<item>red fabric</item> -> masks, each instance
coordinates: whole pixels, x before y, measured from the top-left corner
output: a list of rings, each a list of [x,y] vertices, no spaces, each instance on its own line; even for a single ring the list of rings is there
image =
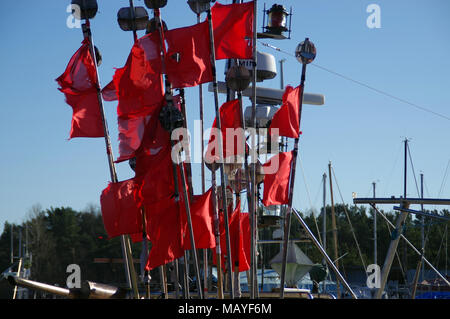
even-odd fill
[[[171,30],[164,33],[167,44],[167,53],[165,63],[167,76],[173,88],[192,87],[204,83],[213,81],[211,63],[209,34],[208,23],[206,21],[195,25]],[[179,59],[175,58],[178,53]]]
[[[142,234],[142,217],[137,197],[137,186],[134,179],[131,179],[116,183],[109,183],[108,187],[102,191],[100,199],[102,215],[104,226],[109,238],[113,238],[120,235],[129,234]]]
[[[146,270],[150,270],[165,264],[183,256],[184,252],[183,244],[184,242],[183,235],[186,229],[185,220],[182,218],[181,201],[176,202],[172,197],[152,204],[145,206],[147,219],[147,230],[149,238],[152,244],[146,266]]]
[[[240,111],[239,100],[235,99],[224,103],[219,110],[221,121],[221,127],[223,147],[223,155],[225,160],[235,155],[244,155],[243,137],[244,131],[242,130],[240,118],[242,116]],[[216,151],[218,148],[218,134],[216,118],[213,123],[212,129],[205,156],[206,161],[210,163],[219,161],[219,155]]]
[[[163,87],[161,73],[161,64],[159,35],[156,31],[141,38],[133,45],[125,66],[116,70],[113,79],[114,85],[119,102],[117,110],[118,116],[139,116],[155,106],[161,104],[164,98],[163,93]]]
[[[214,212],[211,194],[213,189],[209,189],[205,194],[199,195],[194,195],[190,205],[191,216],[193,228],[196,249],[201,249],[214,248],[216,245],[214,231]],[[191,246],[189,229],[187,228],[185,240],[185,250],[191,249]]]
[[[263,165],[264,174],[264,190],[262,203],[266,206],[288,204],[289,196],[289,181],[293,155],[292,151],[290,152],[282,152],[272,157],[268,162]]]
[[[303,88],[299,86],[294,89],[292,86],[287,86],[283,95],[282,100],[283,102],[280,108],[274,115],[269,128],[272,136],[272,129],[277,128],[279,131],[278,135],[286,137],[297,138],[299,137],[300,125],[300,120],[299,116],[300,110],[300,93]]]
[[[248,213],[241,213],[240,208],[240,203],[238,202],[235,210],[229,217],[230,246],[231,248],[231,258],[233,270],[235,272],[236,261],[239,263],[239,272],[245,271],[250,269],[250,226]],[[224,217],[222,213],[219,218],[220,220],[220,243],[222,268],[226,270],[225,260],[225,256],[228,256],[226,244],[226,234]],[[213,249],[213,264],[216,264],[217,258],[216,251]]]
[[[216,60],[225,59],[230,59],[234,58],[239,59],[251,59],[253,56],[252,42],[253,34],[253,18],[254,4],[253,1],[240,4],[233,4],[223,5],[217,2],[214,5],[211,9],[214,36],[215,54]]]
[[[65,94],[66,101],[73,109],[71,128],[69,138],[82,137],[104,137],[104,132],[99,103],[97,95],[97,76],[94,62],[89,49],[90,42],[85,38],[81,46],[71,58],[63,74],[56,79],[60,87],[59,90]]]
[[[110,83],[105,86],[102,90],[102,96],[105,101],[114,101],[118,99],[115,86],[114,83],[113,79]]]

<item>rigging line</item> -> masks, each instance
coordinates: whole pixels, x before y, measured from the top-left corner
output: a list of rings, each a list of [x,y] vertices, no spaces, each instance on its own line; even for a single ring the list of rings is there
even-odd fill
[[[391,94],[378,89],[357,80],[355,80],[349,77],[321,66],[315,63],[310,63],[310,65],[314,66],[322,70],[330,73],[347,80],[359,85],[365,87],[378,93],[396,100],[426,112],[433,114],[442,118],[450,121],[450,117],[431,110],[422,106],[416,104],[395,96]],[[263,45],[270,48],[288,55],[292,57],[296,56],[281,49],[269,44],[259,41]]]
[[[445,170],[444,176],[441,184],[438,196],[438,198],[441,196],[443,189],[445,185],[446,180],[448,175],[448,171],[450,164],[450,159],[447,164],[447,166]]]
[[[357,240],[355,232],[345,205],[341,191],[335,175],[334,169],[332,166],[332,173],[339,193],[342,201],[344,205],[343,204],[344,211],[346,215],[348,222],[349,223],[351,232],[356,244],[357,248],[362,264],[364,268],[364,272],[367,269],[359,244],[358,240]],[[366,274],[366,276],[368,276],[367,272],[365,272]]]
[[[390,173],[388,177],[384,192],[387,193],[388,193],[390,184],[392,179],[393,173],[397,165],[398,160],[401,153],[402,147],[403,142],[399,144],[399,146],[396,157],[394,163],[394,164],[391,169]]]
[[[412,158],[410,150],[409,144],[407,144],[407,148],[408,152],[411,165],[411,168],[412,170],[415,183],[417,192],[418,193],[418,197],[422,196],[420,194],[420,192],[418,186],[418,185],[415,172],[414,166],[412,160]]]
[[[297,155],[301,169],[305,186],[307,194],[311,209],[313,207],[312,204],[311,200],[308,186],[306,182],[305,173],[303,167],[302,160],[300,154],[298,153]],[[322,246],[322,242],[320,234],[318,225],[317,220],[315,216],[314,212],[312,212],[313,217],[320,243]]]

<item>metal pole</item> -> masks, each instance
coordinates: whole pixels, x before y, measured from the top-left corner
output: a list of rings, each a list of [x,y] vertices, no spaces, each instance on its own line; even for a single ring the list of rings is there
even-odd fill
[[[439,272],[425,257],[423,257],[423,261],[444,281],[448,286],[450,286],[450,282],[441,274]],[[400,238],[401,238],[412,248],[414,252],[420,256],[423,254],[402,234],[400,234]],[[377,209],[373,203],[369,204],[374,208],[377,213],[392,227],[394,228],[394,226],[384,214]]]
[[[380,299],[384,290],[387,280],[398,245],[400,237],[403,231],[404,224],[409,213],[402,211],[397,219],[396,225],[391,238],[391,242],[386,256],[381,275],[380,283],[380,287],[377,291],[376,296],[377,299]],[[404,143],[404,199],[406,199],[407,189],[407,156],[408,140],[406,137]],[[409,208],[409,202],[401,202],[401,208],[405,209]]]
[[[321,246],[319,241],[316,239],[314,235],[298,212],[294,207],[292,210],[294,214],[297,218],[302,226],[303,227],[315,246],[319,249],[320,252],[334,272],[335,272],[337,278],[341,281],[344,286],[348,291],[352,297],[352,298],[357,299],[357,297],[343,277],[340,273],[338,269],[330,258],[327,254],[323,247]]]
[[[112,182],[117,184],[118,180],[114,162],[108,127],[105,117],[99,74],[98,73],[98,68],[91,31],[90,28],[90,23],[88,19],[86,19],[86,23],[82,25],[83,35],[89,39],[90,52],[92,57],[96,72],[96,76],[97,96],[100,110],[101,118],[103,125],[104,135],[110,173]],[[120,237],[122,252],[124,259],[125,271],[127,283],[129,287],[133,292],[135,298],[138,299],[139,297],[136,274],[134,267],[130,245],[128,236],[122,235]]]
[[[284,231],[283,254],[280,287],[280,298],[284,298],[284,290],[285,278],[287,259],[287,253],[289,237],[291,221],[291,215],[293,199],[293,195],[295,180],[296,166],[298,150],[299,138],[296,138],[294,143],[292,164],[291,168],[289,186],[289,197],[288,206],[286,210],[284,226]],[[300,85],[301,87],[299,99],[299,124],[301,120],[302,106],[306,68],[307,64],[303,62],[302,66],[302,70],[301,81]]]
[[[252,78],[252,124],[253,130],[251,130],[251,148],[252,152],[251,161],[252,165],[251,176],[251,189],[247,190],[251,192],[251,200],[253,211],[249,211],[251,235],[251,252],[250,277],[251,283],[250,298],[253,299],[256,297],[257,289],[257,275],[256,252],[257,215],[256,188],[256,164],[258,159],[255,155],[256,135],[256,129],[257,125],[256,120],[256,97],[257,65],[257,34],[256,30],[257,24],[257,1],[254,0],[253,37],[253,55]]]
[[[330,189],[331,211],[332,224],[333,240],[334,255],[336,268],[339,268],[338,257],[339,259],[338,250],[337,227],[335,214],[334,203],[333,191],[331,169],[331,160],[328,165],[330,180],[329,178]],[[337,293],[337,299],[340,299],[340,283],[338,279],[336,283]]]
[[[137,33],[135,21],[135,11],[134,7],[133,0],[129,0],[130,10],[131,19],[133,35],[134,38],[134,42],[138,41],[137,40]]]
[[[207,18],[209,26],[209,31],[211,54],[211,63],[213,79],[214,101],[215,103],[216,119],[217,128],[219,132],[218,140],[219,156],[219,164],[221,180],[222,188],[221,186],[222,194],[222,204],[224,216],[226,240],[226,245],[229,256],[231,253],[231,249],[229,228],[228,207],[226,193],[227,186],[227,182],[224,171],[223,140],[221,132],[221,121],[220,116],[218,96],[217,77],[216,73],[215,52],[213,30],[211,10],[212,9],[208,8],[207,13]],[[231,299],[234,299],[233,279],[232,266],[231,258],[227,258],[227,263],[230,294]]]
[[[421,248],[422,258],[424,257],[425,251],[425,235],[424,231],[425,227],[425,216],[422,216],[421,221]],[[421,178],[421,197],[423,200],[424,196],[424,189],[423,184],[424,180],[423,178],[423,174],[424,173],[420,174]],[[425,268],[424,270],[424,265],[422,262],[422,266],[421,279],[423,281],[425,272],[424,274]],[[423,211],[423,204],[421,204],[421,211]]]
[[[202,84],[199,84],[199,103],[200,123],[201,127],[200,128],[201,156],[201,184],[202,194],[204,194],[206,190],[205,181],[205,168],[204,155],[203,157],[204,151],[204,125],[203,102],[203,88]],[[204,279],[204,290],[206,296],[208,289],[208,249],[204,249],[203,252]],[[200,12],[197,15],[197,23],[200,23]]]
[[[325,251],[326,251],[326,245],[327,247],[326,240],[326,234],[327,230],[326,223],[326,180],[327,176],[325,172],[323,175],[323,210],[322,215],[323,219],[322,230],[322,244]]]
[[[14,258],[13,243],[13,224],[11,224],[11,228],[10,226],[11,232],[10,244],[11,254],[11,264],[15,263],[14,262]]]
[[[214,217],[216,249],[217,278],[218,282],[217,285],[217,289],[218,299],[224,299],[223,290],[222,271],[221,254],[220,231],[220,221],[218,213],[217,193],[216,180],[215,167],[213,162],[211,171],[212,183],[213,201]]]
[[[373,217],[374,218],[373,225],[374,244],[374,264],[377,264],[377,215],[375,211],[374,210]],[[375,187],[376,187],[376,183],[374,182],[372,183],[373,187],[373,197],[376,198]]]

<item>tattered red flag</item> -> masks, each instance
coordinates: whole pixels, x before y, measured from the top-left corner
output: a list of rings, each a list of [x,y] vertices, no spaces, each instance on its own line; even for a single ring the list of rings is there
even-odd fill
[[[274,115],[271,122],[269,129],[271,136],[273,133],[272,129],[278,129],[278,136],[281,136],[293,138],[298,138],[300,133],[300,116],[299,118],[301,104],[300,101],[300,95],[302,90],[303,90],[302,86],[299,86],[294,89],[292,86],[287,86],[283,95],[282,100],[282,105]]]
[[[117,110],[118,117],[127,116],[140,116],[148,110],[161,104],[164,100],[162,79],[161,72],[160,42],[158,32],[153,32],[141,38],[133,45],[125,66],[121,68],[117,69],[113,77],[113,81],[119,103]],[[107,87],[112,88],[111,82]]]
[[[181,202],[177,201],[173,198],[168,198],[145,206],[147,221],[147,230],[148,236],[152,244],[147,263],[146,269],[150,270],[184,256],[184,241],[183,236],[186,226],[182,215]]]
[[[230,237],[231,257],[233,272],[237,271],[235,268],[238,263],[239,268],[239,272],[248,270],[250,267],[249,263],[250,261],[250,227],[248,213],[241,212],[240,207],[240,202],[238,201],[235,209],[229,217],[229,231]],[[226,244],[226,234],[224,217],[222,213],[219,217],[220,223],[220,243],[222,268],[225,269],[225,256],[228,256]],[[216,264],[217,260],[216,250],[213,250],[213,264]]]
[[[217,2],[214,5],[211,9],[214,36],[215,54],[216,60],[225,59],[251,59],[253,56],[252,42],[253,36],[253,22],[254,2],[252,2],[223,5]]]
[[[242,117],[239,105],[239,100],[235,99],[224,103],[219,110],[221,122],[221,129],[223,152],[225,163],[228,160],[232,162],[236,162],[235,155],[244,156],[244,148],[243,141],[245,133],[241,126],[240,118]],[[219,161],[218,146],[219,131],[217,129],[217,119],[214,119],[210,137],[205,155],[205,159],[207,163],[217,162]]]
[[[289,196],[289,187],[290,177],[293,155],[292,151],[290,152],[282,152],[272,157],[268,162],[263,165],[264,177],[264,187],[262,203],[266,206],[288,204]]]
[[[165,64],[167,76],[173,88],[192,87],[204,83],[213,81],[212,72],[210,50],[209,30],[207,21],[192,26],[174,29],[165,32],[165,39],[167,42],[167,50]]]
[[[136,184],[134,178],[120,182],[114,183],[109,183],[108,187],[102,191],[100,199],[102,215],[104,226],[109,238],[113,238],[121,235],[142,233],[142,217],[139,205],[139,200],[137,196],[138,187]]]
[[[90,52],[90,43],[88,39],[84,39],[81,46],[71,58],[63,74],[59,77],[56,80],[60,86],[59,90],[65,94],[66,101],[73,109],[71,128],[69,138],[82,137],[104,137],[104,133],[97,91],[97,75],[94,61]]]

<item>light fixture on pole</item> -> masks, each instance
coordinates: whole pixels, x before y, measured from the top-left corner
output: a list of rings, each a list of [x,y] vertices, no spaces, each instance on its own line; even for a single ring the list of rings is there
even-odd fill
[[[280,298],[284,298],[284,289],[287,260],[287,255],[291,222],[291,214],[293,202],[294,186],[296,171],[296,165],[298,154],[298,149],[299,139],[298,136],[295,140],[293,150],[293,157],[290,176],[288,203],[285,216],[284,227],[284,234],[282,264],[280,278]],[[302,105],[306,70],[306,66],[314,60],[316,56],[316,50],[314,44],[307,38],[297,46],[295,53],[297,59],[302,65],[302,69],[300,85],[301,87],[299,99],[299,117],[298,122],[301,122]]]
[[[145,5],[150,9],[159,9],[167,5],[167,0],[144,0]]]
[[[72,3],[72,13],[75,18],[79,20],[91,19],[94,18],[98,10],[97,0],[72,0],[71,5]],[[74,9],[74,6],[78,6],[79,10]]]
[[[201,13],[205,12],[210,8],[210,4],[211,2],[215,2],[215,0],[211,1],[212,0],[188,0],[187,2],[192,11],[198,15]]]
[[[298,45],[295,51],[295,56],[300,63],[304,64],[308,64],[312,62],[315,58],[316,56],[316,49],[313,43],[307,38],[307,39],[299,44]]]
[[[133,8],[129,7],[124,7],[119,10],[117,15],[117,19],[120,27],[123,31],[129,31],[146,30],[149,18],[147,11],[144,7],[135,7]]]
[[[286,10],[283,5],[274,4],[269,10],[265,10],[265,6],[264,5],[263,28],[263,33],[258,33],[258,38],[286,39],[290,39],[291,28],[292,6],[289,14]],[[289,32],[288,37],[283,35],[284,32]],[[266,16],[267,14],[267,25],[265,25]]]

